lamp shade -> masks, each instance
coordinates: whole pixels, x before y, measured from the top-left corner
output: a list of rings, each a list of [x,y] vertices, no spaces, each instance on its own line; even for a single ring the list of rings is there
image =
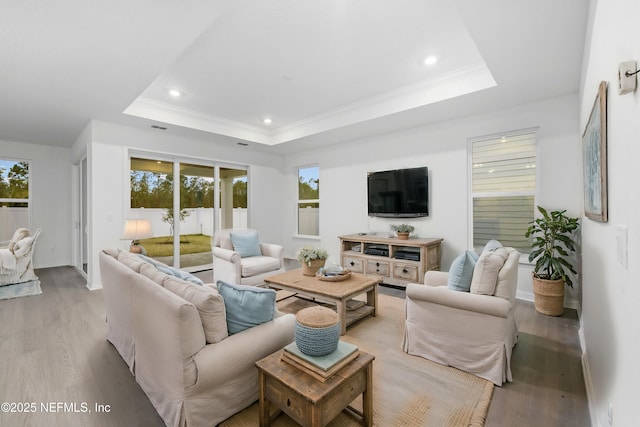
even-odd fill
[[[123,234],[121,238],[123,240],[138,240],[147,238],[152,237],[151,226],[149,220],[126,220],[125,226]]]

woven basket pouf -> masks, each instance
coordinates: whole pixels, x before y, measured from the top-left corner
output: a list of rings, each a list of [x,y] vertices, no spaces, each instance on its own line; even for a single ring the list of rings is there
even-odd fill
[[[305,354],[318,357],[332,353],[337,348],[341,329],[338,314],[329,308],[318,306],[302,309],[296,314],[295,333],[295,341],[300,351]]]

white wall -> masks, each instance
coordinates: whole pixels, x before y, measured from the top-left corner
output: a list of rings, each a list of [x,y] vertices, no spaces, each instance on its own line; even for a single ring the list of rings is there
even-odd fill
[[[588,119],[600,81],[608,81],[608,205],[609,219],[607,223],[595,222],[585,218],[583,222],[583,261],[584,269],[581,331],[584,347],[583,359],[592,413],[592,421],[595,426],[609,426],[608,413],[610,403],[613,409],[613,426],[637,425],[637,385],[640,381],[640,347],[637,343],[640,332],[640,322],[637,315],[640,304],[640,215],[640,192],[638,188],[639,175],[637,164],[640,159],[640,92],[620,96],[617,92],[617,75],[619,62],[632,60],[640,62],[640,3],[635,0],[617,0],[613,1],[593,1],[591,5],[591,25],[587,39],[580,109],[580,122],[582,130]],[[619,225],[628,226],[628,268],[617,261],[616,232]]]
[[[91,230],[90,245],[90,259],[88,277],[88,285],[91,289],[101,287],[98,260],[99,251],[104,248],[115,247],[127,249],[129,242],[120,240],[125,220],[128,214],[128,191],[129,169],[128,151],[132,149],[216,161],[229,164],[249,165],[249,227],[258,229],[264,241],[279,243],[281,234],[280,228],[283,205],[280,184],[283,179],[280,171],[282,161],[280,157],[237,146],[234,141],[228,138],[211,136],[209,141],[164,134],[158,131],[134,128],[98,121],[92,121],[92,141],[88,148],[90,187],[89,225]]]
[[[388,232],[390,224],[401,221],[367,217],[366,175],[368,171],[425,166],[429,167],[430,205],[430,217],[403,221],[416,226],[415,235],[421,237],[444,237],[442,260],[443,270],[447,270],[453,259],[471,244],[468,228],[468,177],[467,140],[474,137],[538,126],[537,140],[539,149],[537,167],[539,172],[537,203],[552,209],[567,209],[569,214],[579,216],[582,208],[580,139],[578,121],[578,97],[574,94],[497,112],[397,132],[308,152],[287,156],[284,171],[289,186],[285,222],[287,226],[285,244],[287,256],[294,256],[297,249],[307,244],[322,246],[335,256],[339,255],[339,235],[366,231]],[[308,164],[318,164],[320,168],[320,240],[295,238],[295,167]],[[519,283],[519,297],[532,298],[530,266],[523,266]],[[576,291],[567,295],[567,305],[576,306]]]
[[[31,230],[42,227],[43,231],[38,241],[34,255],[34,267],[39,268],[66,265],[71,265],[71,199],[69,188],[71,184],[71,166],[69,149],[18,142],[4,141],[0,140],[0,157],[21,160],[29,160],[31,164],[31,186],[30,190],[31,204]]]

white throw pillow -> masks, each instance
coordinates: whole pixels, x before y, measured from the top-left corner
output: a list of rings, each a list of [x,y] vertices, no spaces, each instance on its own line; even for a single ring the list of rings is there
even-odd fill
[[[167,276],[164,282],[164,287],[187,301],[192,303],[197,309],[200,316],[207,344],[208,343],[216,343],[228,337],[225,305],[222,296],[216,291],[209,287],[196,285],[171,276]]]
[[[475,294],[490,295],[494,294],[498,278],[499,272],[508,257],[508,250],[503,247],[490,251],[483,252],[476,262],[472,279],[471,284],[470,292]]]

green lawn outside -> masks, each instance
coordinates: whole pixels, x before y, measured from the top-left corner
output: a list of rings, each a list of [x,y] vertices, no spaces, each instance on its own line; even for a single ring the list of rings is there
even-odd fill
[[[163,236],[153,238],[140,240],[140,244],[144,247],[149,257],[164,257],[173,255],[173,236]],[[211,252],[211,236],[208,236],[200,234],[193,234],[191,235],[183,235],[182,234],[180,244],[181,255],[207,252]]]

